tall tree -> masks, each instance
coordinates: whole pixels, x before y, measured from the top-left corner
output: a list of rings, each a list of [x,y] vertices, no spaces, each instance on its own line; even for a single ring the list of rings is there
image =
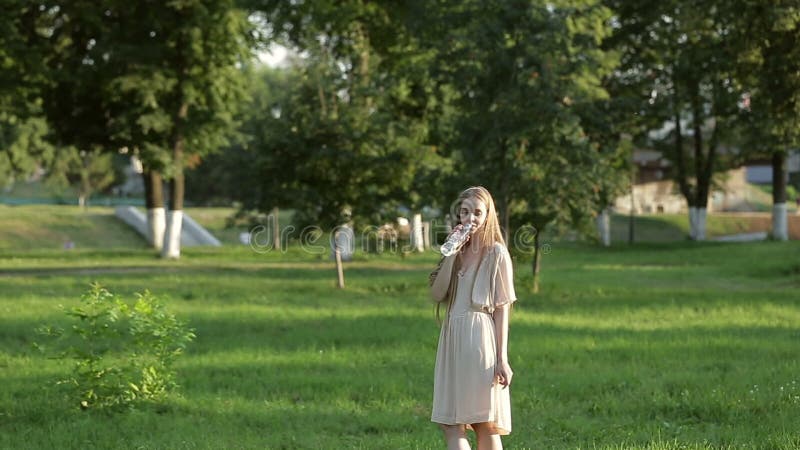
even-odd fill
[[[641,123],[633,129],[638,135],[638,142],[652,145],[659,149],[673,162],[672,175],[688,204],[690,224],[690,238],[704,241],[707,205],[714,173],[725,168],[724,160],[720,159],[725,146],[724,159],[732,159],[738,150],[733,144],[741,109],[738,103],[744,90],[736,75],[736,62],[742,48],[729,37],[739,24],[736,9],[730,3],[717,0],[699,0],[690,7],[679,1],[666,1],[655,4],[631,2],[623,0],[606,0],[606,4],[615,11],[615,32],[609,43],[622,52],[622,64],[616,78],[617,90],[634,94],[631,98],[640,100],[636,111]]]
[[[290,196],[292,206],[305,213],[302,222],[331,226],[347,220],[343,213],[349,211],[357,222],[364,224],[393,213],[398,204],[413,205],[421,196],[413,183],[420,168],[435,165],[439,158],[428,141],[428,116],[431,112],[429,88],[426,71],[413,68],[415,58],[425,58],[415,51],[414,42],[398,20],[398,10],[389,3],[368,3],[354,0],[345,2],[267,2],[263,10],[279,36],[307,56],[295,61],[292,77],[296,80],[288,95],[270,108],[280,112],[279,117],[270,118],[265,122],[272,134],[260,144],[258,163],[262,171],[261,207],[269,211],[268,202],[277,202],[286,196],[269,194],[279,189]]]
[[[136,151],[144,166],[147,180],[152,182],[147,193],[157,194],[162,174],[170,183],[170,210],[162,256],[172,258],[179,257],[184,189],[183,169],[186,159],[212,151],[223,145],[234,130],[233,113],[242,98],[242,78],[238,65],[247,58],[250,26],[245,12],[237,8],[233,1],[190,0],[167,2],[148,1],[131,3],[118,0],[106,0],[98,3],[85,1],[53,2],[40,10],[39,20],[45,22],[28,41],[34,48],[47,49],[45,60],[50,74],[43,84],[44,110],[59,143],[80,148],[102,148],[106,151],[115,151],[123,147]]]
[[[602,246],[611,246],[611,217],[612,207],[616,199],[630,188],[630,175],[632,168],[632,148],[626,122],[622,113],[624,109],[619,98],[606,98],[587,103],[578,109],[583,129],[594,150],[599,153],[593,189],[597,189],[596,196],[595,217],[598,239]],[[607,76],[603,86],[607,86],[611,77]]]
[[[61,151],[59,156],[49,168],[50,175],[48,179],[49,182],[63,187],[68,186],[73,186],[77,189],[79,207],[87,208],[91,196],[95,193],[100,192],[112,185],[115,180],[115,172],[112,165],[113,154],[97,149],[93,151],[81,151],[71,147]]]
[[[492,1],[486,2],[439,2],[434,8],[427,4],[417,30],[435,50],[437,58],[431,68],[437,79],[453,87],[456,109],[455,132],[446,143],[455,149],[457,184],[462,186],[481,183],[492,191],[498,203],[502,226],[510,238],[514,228],[528,224],[540,231],[553,224],[584,224],[600,206],[608,159],[584,128],[585,118],[596,113],[587,106],[607,96],[601,80],[616,64],[615,54],[600,49],[600,44],[610,31],[607,22],[611,12],[596,1],[566,1],[548,3]],[[538,273],[538,252],[533,259],[533,273]]]
[[[40,167],[51,163],[55,155],[55,148],[45,139],[49,131],[47,124],[42,118],[41,101],[36,86],[46,72],[43,68],[41,54],[34,49],[28,48],[28,38],[39,25],[38,17],[40,13],[38,4],[21,0],[0,0],[0,9],[4,12],[0,17],[0,187],[10,186],[15,180],[24,179],[33,174]]]
[[[11,188],[16,181],[27,178],[34,174],[39,168],[53,163],[55,156],[55,147],[46,140],[46,136],[48,129],[46,121],[40,117],[30,117],[26,118],[15,115],[12,111],[0,111],[0,188]]]
[[[743,20],[734,37],[744,45],[745,50],[739,60],[741,77],[745,86],[749,91],[743,100],[750,112],[746,120],[747,143],[753,153],[771,160],[773,181],[773,207],[772,236],[778,240],[788,240],[786,161],[790,150],[800,146],[800,46],[800,6],[791,1],[774,1],[770,2],[741,2],[739,11]]]

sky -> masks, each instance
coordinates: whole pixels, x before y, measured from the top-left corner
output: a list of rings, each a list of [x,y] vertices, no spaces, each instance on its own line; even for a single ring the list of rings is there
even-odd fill
[[[286,47],[273,43],[266,50],[258,52],[256,56],[260,62],[271,67],[278,67],[284,65],[288,54],[288,50]]]

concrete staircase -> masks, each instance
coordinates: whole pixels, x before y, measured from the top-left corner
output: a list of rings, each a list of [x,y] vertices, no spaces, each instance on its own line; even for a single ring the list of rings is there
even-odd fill
[[[181,247],[202,246],[221,246],[221,242],[184,212],[182,221],[181,242]],[[121,206],[116,208],[115,213],[116,217],[130,226],[147,240],[147,222],[146,215],[133,206]]]

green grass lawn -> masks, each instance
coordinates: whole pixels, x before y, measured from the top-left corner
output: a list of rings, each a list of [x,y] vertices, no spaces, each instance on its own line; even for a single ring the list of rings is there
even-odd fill
[[[114,217],[114,207],[92,206],[84,210],[77,206],[61,205],[34,205],[16,206],[0,205],[0,251],[33,250],[56,250],[64,248],[65,243],[70,242],[78,249],[113,248],[146,248],[145,240],[129,227]],[[688,216],[684,214],[652,214],[635,216],[635,243],[648,243],[686,242],[689,230]],[[228,221],[236,212],[236,208],[213,208],[191,207],[184,209],[186,213],[210,232],[225,245],[240,245],[239,234],[248,231],[247,224],[240,223],[230,227]],[[769,230],[770,218],[731,214],[710,214],[707,223],[707,237],[712,238],[719,236]],[[628,243],[628,216],[614,215],[611,222],[612,243],[619,244]],[[280,214],[281,229],[291,225],[291,211],[282,210]],[[298,229],[294,234],[295,239],[299,234]]]
[[[77,249],[86,248],[109,247],[146,248],[146,242],[133,229],[116,219],[113,208],[105,207],[90,207],[84,210],[77,206],[42,205],[9,206],[0,204],[0,249],[1,255],[8,251],[29,249],[54,250],[63,249],[66,242],[71,242]]]
[[[335,269],[325,255],[309,255],[294,247],[285,253],[258,254],[245,247],[185,249],[181,261],[165,263],[143,248],[96,249],[79,247],[71,251],[16,248],[3,253],[0,270],[0,448],[292,449],[305,448],[419,449],[444,447],[439,431],[429,420],[438,329],[427,295],[427,274],[436,261],[435,254],[362,256],[345,266],[347,289],[335,289]],[[540,294],[530,294],[529,260],[515,260],[519,301],[512,314],[509,353],[515,376],[512,392],[513,433],[504,440],[506,448],[659,449],[800,448],[800,243],[769,243],[649,245],[605,248],[555,243],[544,257]],[[124,296],[147,289],[167,299],[169,307],[196,329],[197,339],[178,363],[180,394],[163,405],[115,414],[79,410],[52,382],[70,369],[61,362],[47,359],[31,350],[35,328],[41,323],[67,323],[57,305],[72,306],[93,280]]]
[[[114,207],[91,206],[86,209],[70,205],[35,205],[13,206],[0,204],[0,251],[27,249],[63,249],[65,242],[71,242],[77,248],[102,248],[109,247],[146,248],[146,241],[132,229],[114,216]],[[209,208],[191,207],[184,209],[186,213],[223,243],[234,245],[239,244],[239,233],[247,230],[247,225],[228,226],[226,220],[235,214],[236,208]],[[290,212],[282,211],[280,217],[282,226],[290,225]]]
[[[688,213],[680,214],[648,214],[636,215],[634,223],[634,242],[660,243],[687,241],[689,233],[689,224]],[[706,236],[710,239],[722,236],[756,232],[771,232],[771,216],[763,214],[712,213],[707,216]],[[629,216],[616,214],[611,218],[611,236],[612,242],[621,243],[627,243],[629,239]]]

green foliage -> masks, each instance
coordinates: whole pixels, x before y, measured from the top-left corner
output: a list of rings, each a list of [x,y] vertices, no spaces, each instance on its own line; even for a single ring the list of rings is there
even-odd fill
[[[132,407],[142,402],[153,402],[162,401],[178,387],[173,363],[195,337],[194,332],[167,310],[162,302],[148,291],[136,295],[136,301],[131,304],[124,301],[95,282],[89,291],[82,295],[80,305],[70,308],[66,313],[70,318],[77,319],[67,331],[53,326],[44,326],[39,329],[40,334],[56,339],[56,347],[66,347],[54,357],[64,360],[75,360],[71,377],[58,382],[71,388],[73,400],[83,408],[105,408]]]
[[[254,190],[243,199],[246,206],[269,210],[275,206],[294,208],[303,214],[298,221],[325,226],[337,225],[348,219],[342,213],[350,210],[358,226],[361,220],[371,225],[390,218],[399,204],[418,208],[428,185],[415,183],[419,174],[445,164],[429,140],[434,120],[433,83],[427,72],[430,57],[415,44],[392,5],[355,1],[339,2],[321,1],[306,3],[272,2],[263,7],[269,22],[276,30],[276,35],[307,54],[286,71],[281,92],[278,77],[272,76],[266,89],[275,94],[266,108],[260,107],[253,122],[259,125],[250,144],[256,152]]]
[[[745,141],[755,155],[762,156],[775,152],[786,152],[800,144],[800,131],[797,126],[800,115],[800,6],[791,1],[776,1],[763,4],[744,2],[740,5],[740,13],[747,19],[742,22],[747,26],[737,29],[733,37],[745,48],[738,60],[738,76],[748,88],[749,112],[743,120],[746,128]]]
[[[439,82],[450,85],[456,112],[452,118],[453,132],[440,143],[453,149],[456,168],[450,182],[450,189],[457,191],[471,184],[484,184],[495,196],[504,226],[514,227],[529,223],[540,229],[553,222],[574,225],[582,223],[606,206],[617,187],[612,183],[618,169],[616,142],[604,146],[598,133],[587,132],[606,113],[595,105],[609,98],[601,80],[618,64],[616,54],[599,46],[610,33],[608,21],[612,13],[598,1],[564,1],[546,4],[538,2],[442,2],[417,11],[418,19],[414,32],[421,36],[422,44],[434,50],[436,56],[429,68]]]
[[[701,0],[688,9],[685,2],[674,0],[650,3],[621,0],[603,0],[615,13],[613,34],[606,44],[621,54],[621,66],[607,81],[620,112],[617,121],[624,124],[638,146],[659,150],[671,163],[669,174],[677,183],[689,206],[706,207],[714,173],[723,171],[740,162],[740,131],[738,123],[744,112],[739,103],[747,89],[737,72],[738,61],[745,50],[742,40],[735,37],[748,29],[739,3],[716,0]]]
[[[113,165],[113,154],[102,152],[98,150],[91,151],[79,150],[73,147],[66,147],[61,150],[50,166],[48,180],[49,184],[56,186],[73,186],[77,188],[80,206],[86,206],[92,194],[102,191],[112,185],[116,179],[116,175]]]
[[[48,139],[51,129],[45,119],[41,116],[19,117],[7,112],[0,112],[0,186],[11,188],[17,182],[38,175],[49,185],[57,189],[73,185],[77,189],[80,202],[84,206],[90,196],[109,187],[117,180],[118,174],[112,164],[114,154],[104,153],[97,149],[91,151],[79,150],[72,146],[60,147],[53,145]]]
[[[241,77],[235,64],[245,58],[247,25],[242,12],[232,6],[232,2],[189,1],[133,4],[126,2],[108,0],[101,3],[61,2],[52,8],[40,11],[38,19],[43,25],[28,37],[28,46],[47,52],[48,78],[40,87],[44,107],[58,142],[82,148],[102,147],[111,151],[124,146],[139,148],[144,162],[159,169],[165,167],[177,132],[185,137],[191,153],[202,154],[217,148],[223,143],[233,127],[231,113],[235,108],[242,90]],[[180,117],[183,106],[187,107],[184,117]]]
[[[23,180],[34,174],[39,166],[51,163],[54,159],[55,149],[45,138],[48,131],[47,122],[41,117],[21,117],[5,111],[0,111],[0,187],[6,187],[19,180]]]
[[[447,2],[397,5],[390,2],[318,2],[311,3],[267,2],[259,6],[279,37],[306,55],[285,72],[293,82],[275,96],[276,103],[258,113],[262,127],[251,143],[257,152],[258,188],[244,200],[248,206],[268,210],[275,206],[292,207],[304,212],[306,220],[322,224],[340,223],[342,210],[351,209],[357,219],[369,218],[374,225],[400,204],[416,209],[426,205],[446,209],[454,194],[470,184],[485,184],[497,197],[502,215],[514,218],[515,225],[533,221],[539,228],[554,220],[576,225],[608,204],[620,187],[615,178],[621,166],[619,136],[591,131],[608,129],[607,109],[594,104],[609,100],[602,80],[617,64],[616,53],[599,47],[610,32],[610,11],[597,1],[563,1],[556,4],[493,2]]]
[[[41,105],[35,87],[46,75],[44,64],[44,59],[38,49],[30,47],[27,38],[38,25],[37,18],[45,6],[24,0],[0,0],[0,7],[4,13],[0,17],[0,113],[8,113],[23,119],[40,115]],[[0,145],[0,152],[4,148]]]
[[[289,131],[280,117],[291,92],[292,80],[297,75],[296,71],[255,66],[245,68],[243,72],[248,87],[247,98],[234,120],[240,124],[239,131],[241,136],[217,152],[205,156],[186,172],[187,198],[197,204],[219,204],[230,205],[235,201],[241,202],[247,209],[259,207],[268,212],[272,207],[291,205],[297,183],[293,180],[295,164],[291,163],[292,147],[288,144],[284,145]]]

